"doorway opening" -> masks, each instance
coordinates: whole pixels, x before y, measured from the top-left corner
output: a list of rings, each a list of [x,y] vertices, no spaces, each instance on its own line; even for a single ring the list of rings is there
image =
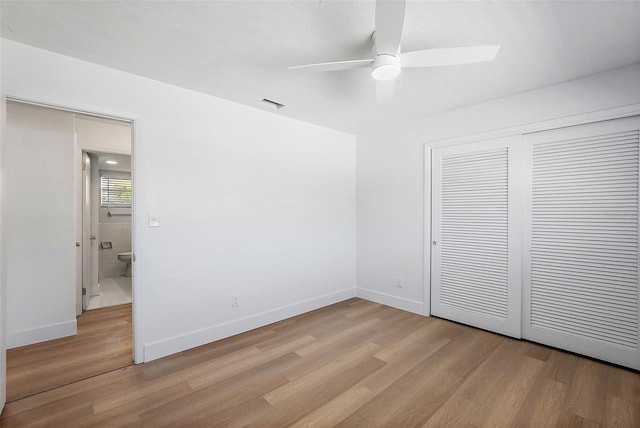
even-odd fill
[[[82,259],[82,279],[83,311],[132,303],[132,263],[131,241],[132,229],[131,212],[132,204],[131,155],[91,152],[84,151],[82,166],[83,199],[82,208],[82,225],[84,245]]]
[[[133,122],[15,100],[7,100],[7,140],[4,148],[5,178],[4,207],[9,207],[3,214],[7,232],[5,237],[7,304],[7,403],[61,386],[133,364],[132,299],[132,240],[133,196],[132,164]]]

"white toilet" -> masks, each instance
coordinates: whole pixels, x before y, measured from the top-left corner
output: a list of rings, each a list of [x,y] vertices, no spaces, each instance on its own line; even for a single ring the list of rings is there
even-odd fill
[[[131,265],[132,253],[130,252],[122,252],[124,253],[119,253],[117,257],[120,261],[126,264],[125,269],[124,276],[130,276],[130,269]]]

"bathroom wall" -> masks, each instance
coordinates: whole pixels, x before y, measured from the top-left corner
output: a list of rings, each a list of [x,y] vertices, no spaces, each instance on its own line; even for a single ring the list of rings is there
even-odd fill
[[[99,223],[99,234],[101,242],[108,241],[112,241],[112,249],[99,249],[99,278],[122,276],[125,272],[125,264],[118,260],[118,254],[124,252],[131,251],[131,217],[122,217],[129,220],[119,221],[121,222]]]
[[[109,208],[100,206],[100,178],[104,175],[116,178],[131,179],[131,172],[120,169],[116,171],[101,169],[100,168],[96,182],[96,187],[98,192],[97,197],[98,213],[99,223],[131,223],[131,216],[132,208]],[[109,216],[109,212],[117,213],[123,215],[115,215]]]
[[[99,249],[99,278],[120,276],[125,273],[126,265],[117,259],[119,253],[131,251],[131,237],[132,232],[130,215],[116,215],[109,217],[107,207],[99,207],[99,225],[98,236],[100,242],[108,241],[112,243],[112,249]],[[116,174],[123,177],[131,177],[130,173],[120,171],[116,172],[106,171],[100,171],[100,174],[106,173],[111,175]],[[118,211],[127,212],[131,213],[131,209],[118,209]]]

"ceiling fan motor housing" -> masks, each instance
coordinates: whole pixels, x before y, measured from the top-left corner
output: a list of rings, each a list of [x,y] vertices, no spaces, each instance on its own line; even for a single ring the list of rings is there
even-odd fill
[[[372,65],[372,77],[377,80],[390,80],[396,78],[401,72],[400,57],[389,54],[378,54],[375,59]]]

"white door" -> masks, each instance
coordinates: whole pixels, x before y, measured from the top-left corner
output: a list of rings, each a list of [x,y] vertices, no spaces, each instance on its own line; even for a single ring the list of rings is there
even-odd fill
[[[520,178],[522,155],[521,136],[435,149],[432,154],[432,307],[432,314],[514,337],[521,336],[521,243],[520,232],[522,216]]]
[[[3,154],[4,163],[3,190],[4,254],[3,267],[6,283],[6,323],[8,347],[15,347],[75,334],[76,330],[77,290],[77,237],[77,165],[74,161],[73,114],[56,110],[7,101],[7,136]]]
[[[91,216],[92,212],[91,183],[92,169],[91,160],[87,153],[82,153],[82,160],[83,168],[82,175],[82,231],[83,236],[82,269],[82,309],[87,310],[92,293],[93,263],[92,254],[96,245],[95,235],[93,234]]]
[[[523,337],[539,342],[631,367],[640,369],[639,332],[640,324],[638,274],[639,268],[638,239],[639,119],[627,118],[559,129],[526,135],[528,191],[525,225],[524,290],[524,304]]]
[[[74,134],[74,166],[75,194],[75,227],[76,243],[75,241],[76,251],[76,316],[81,315],[84,308],[82,290],[83,292],[83,256],[84,250],[83,227],[83,195],[84,173],[83,153]]]

